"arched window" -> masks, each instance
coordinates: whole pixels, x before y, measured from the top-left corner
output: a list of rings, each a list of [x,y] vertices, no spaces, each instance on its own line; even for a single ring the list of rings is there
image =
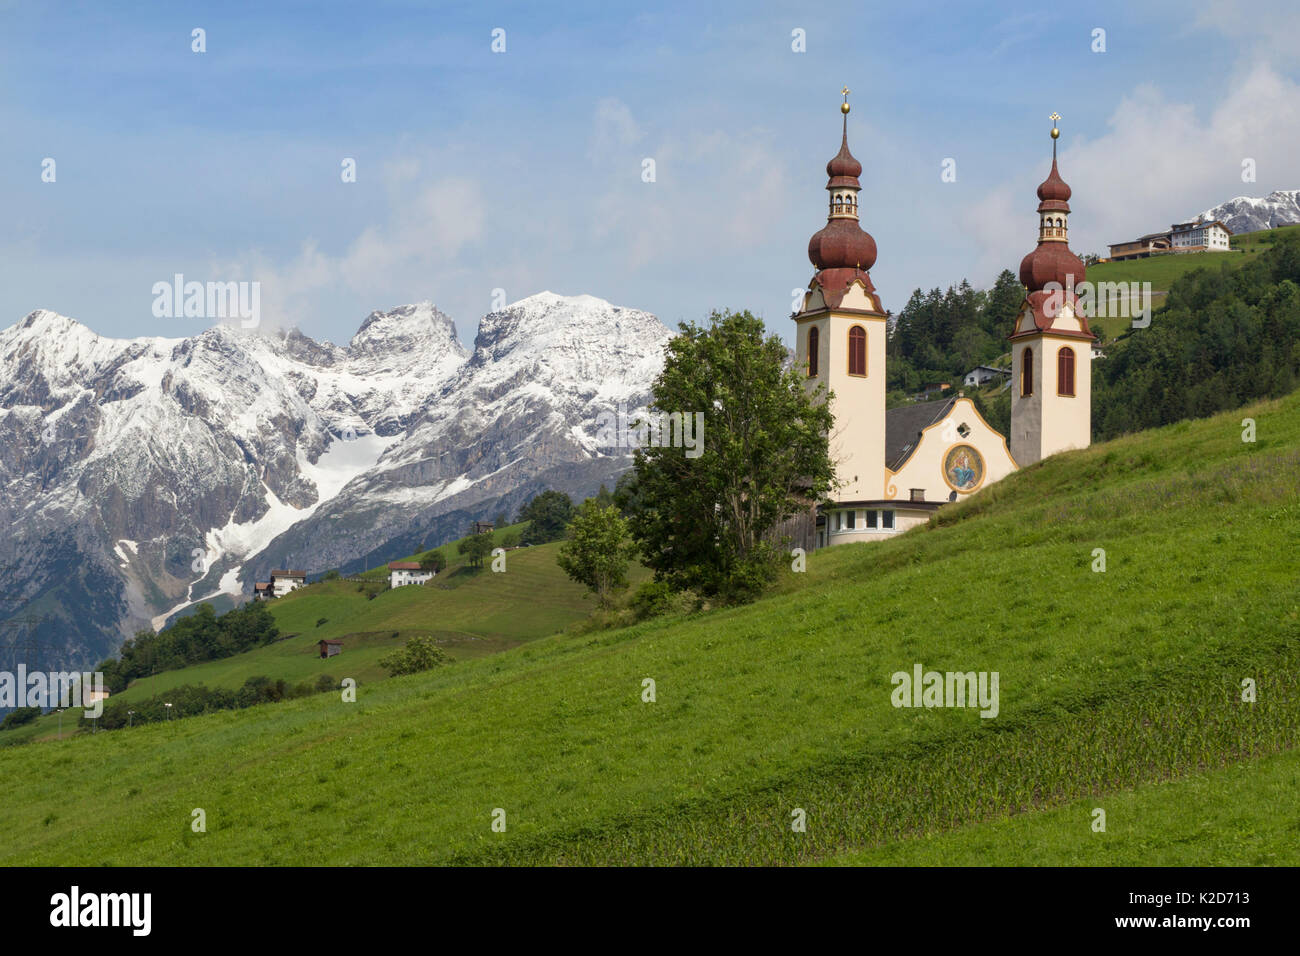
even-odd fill
[[[819,369],[819,330],[815,325],[809,329],[807,339],[807,376],[817,376]]]
[[[1058,353],[1058,394],[1064,396],[1075,396],[1075,355],[1072,349],[1068,347],[1062,347]]]
[[[1021,386],[1021,396],[1025,397],[1033,395],[1033,354],[1031,349],[1027,347],[1022,351]]]
[[[850,329],[848,339],[848,374],[855,376],[866,376],[866,331],[860,326],[855,326]]]

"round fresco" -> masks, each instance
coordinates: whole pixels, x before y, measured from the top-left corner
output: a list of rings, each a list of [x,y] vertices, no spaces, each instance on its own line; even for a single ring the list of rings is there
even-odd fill
[[[943,466],[944,478],[953,489],[962,493],[971,493],[981,485],[985,476],[985,465],[978,451],[968,444],[958,444],[949,449],[944,459]]]

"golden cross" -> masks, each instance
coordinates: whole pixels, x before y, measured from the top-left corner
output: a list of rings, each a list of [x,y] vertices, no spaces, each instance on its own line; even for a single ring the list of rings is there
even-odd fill
[[[1054,127],[1061,118],[1060,113],[1054,112],[1048,117],[1053,121]]]
[[[841,91],[841,92],[844,97],[844,101],[847,102],[847,97],[851,91],[846,85]]]

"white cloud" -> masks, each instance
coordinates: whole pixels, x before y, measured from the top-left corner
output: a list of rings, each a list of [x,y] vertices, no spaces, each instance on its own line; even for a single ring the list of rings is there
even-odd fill
[[[1172,101],[1153,86],[1143,85],[1121,99],[1108,121],[1109,131],[1096,137],[1073,136],[1060,152],[1061,174],[1072,187],[1071,247],[1079,252],[1106,253],[1106,244],[1164,228],[1171,223],[1239,195],[1263,196],[1275,188],[1300,188],[1293,156],[1300,152],[1300,87],[1265,63],[1227,80],[1225,98],[1206,116],[1191,103]],[[982,250],[981,268],[986,272],[1016,261],[1032,248],[1036,237],[1035,190],[1051,164],[1045,149],[1043,157],[963,211],[960,220],[965,232],[976,240]],[[1242,159],[1256,161],[1258,182],[1241,182]]]
[[[216,269],[218,274],[261,281],[264,326],[283,327],[305,324],[327,293],[344,289],[361,294],[378,304],[388,302],[393,289],[429,282],[434,274],[452,267],[462,249],[484,238],[487,205],[479,182],[463,177],[446,178],[426,185],[420,185],[420,164],[409,159],[389,164],[384,175],[389,197],[386,222],[366,227],[339,255],[329,255],[310,237],[304,240],[296,257],[287,263],[277,262],[255,249]]]

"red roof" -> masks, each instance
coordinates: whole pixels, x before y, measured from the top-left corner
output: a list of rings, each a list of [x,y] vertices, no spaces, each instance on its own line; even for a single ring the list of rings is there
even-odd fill
[[[409,561],[400,561],[396,562],[391,562],[387,565],[390,570],[422,570],[421,566],[419,562]]]
[[[306,578],[306,570],[285,570],[274,570],[270,572],[271,577],[275,577]]]
[[[1037,196],[1044,204],[1051,203],[1067,203],[1071,195],[1071,188],[1064,182],[1059,173],[1056,159],[1054,154],[1051,170],[1047,179],[1038,187]],[[1056,205],[1051,208],[1061,208]],[[1068,211],[1067,205],[1064,211]]]
[[[828,162],[826,169],[831,181],[827,188],[834,188],[840,186],[849,186],[856,187],[860,185],[858,178],[862,171],[861,163],[852,156],[847,143],[847,114],[845,114],[843,135],[841,148],[835,157]]]

